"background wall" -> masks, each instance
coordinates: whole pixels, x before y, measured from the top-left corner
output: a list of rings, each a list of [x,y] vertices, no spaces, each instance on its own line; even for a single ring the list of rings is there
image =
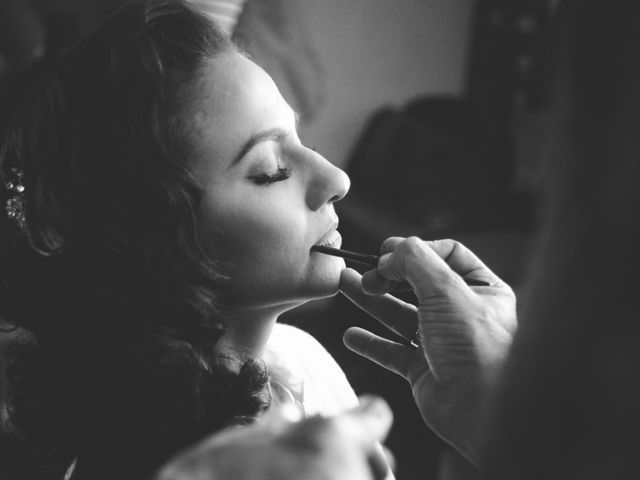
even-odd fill
[[[100,24],[109,13],[116,8],[125,3],[123,0],[28,0],[28,3],[32,4],[39,10],[49,11],[54,10],[68,12],[72,12],[78,22],[81,34],[85,35],[91,32],[96,26]]]
[[[303,7],[310,37],[324,67],[326,99],[318,117],[310,123],[302,126],[303,139],[310,145],[316,145],[325,156],[339,166],[345,166],[351,148],[367,120],[375,110],[384,105],[400,105],[418,95],[439,93],[460,94],[463,90],[469,32],[469,21],[474,0],[295,0]],[[28,0],[40,10],[56,10],[73,12],[79,23],[80,34],[85,34],[92,30],[110,10],[122,4],[124,0]]]
[[[367,120],[375,110],[384,105],[400,105],[416,96],[426,94],[459,94],[463,92],[469,29],[473,0],[299,0],[304,4],[311,35],[325,69],[327,98],[318,118],[302,128],[303,139],[309,145],[316,145],[324,156],[339,166],[344,166],[351,148]]]

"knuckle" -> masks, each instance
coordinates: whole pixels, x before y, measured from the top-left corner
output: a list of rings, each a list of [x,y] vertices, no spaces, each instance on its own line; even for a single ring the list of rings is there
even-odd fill
[[[464,255],[466,249],[461,243],[456,240],[449,239],[449,251],[446,257],[445,261],[447,261],[455,256],[458,257]]]
[[[431,242],[432,247],[437,251],[441,253],[440,254],[446,261],[455,255],[464,254],[468,249],[460,242],[456,240],[449,238],[441,239]]]
[[[452,246],[457,243],[459,243],[457,241],[451,238],[445,238],[441,239],[432,240],[428,243],[436,247],[441,247]]]
[[[402,239],[398,237],[393,236],[391,237],[387,237],[382,243],[383,245],[387,245],[392,244],[398,241],[398,240],[402,240]]]
[[[437,244],[444,244],[442,245],[458,243],[457,241],[451,238],[444,238],[442,239],[434,240],[434,243]]]
[[[465,248],[465,247],[460,241],[452,239],[447,239],[447,241],[451,243],[456,248]]]
[[[393,236],[385,239],[382,243],[380,247],[380,253],[383,254],[388,253],[396,249],[398,245],[402,243],[406,239],[403,237]]]
[[[414,254],[420,252],[424,247],[423,241],[419,237],[415,236],[412,236],[407,238],[403,244],[406,252],[410,254]]]

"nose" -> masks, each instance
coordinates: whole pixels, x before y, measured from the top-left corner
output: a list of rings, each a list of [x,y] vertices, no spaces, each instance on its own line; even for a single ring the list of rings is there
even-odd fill
[[[310,209],[314,211],[326,204],[336,202],[342,199],[348,193],[350,186],[350,180],[347,174],[341,169],[337,167],[320,155],[314,152],[312,174],[308,184],[307,197],[307,202]]]

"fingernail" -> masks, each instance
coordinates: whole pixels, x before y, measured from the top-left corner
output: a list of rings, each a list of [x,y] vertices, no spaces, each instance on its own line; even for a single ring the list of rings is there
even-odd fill
[[[392,253],[387,253],[385,254],[380,256],[378,261],[378,265],[377,268],[380,269],[384,268],[389,261],[391,254]]]

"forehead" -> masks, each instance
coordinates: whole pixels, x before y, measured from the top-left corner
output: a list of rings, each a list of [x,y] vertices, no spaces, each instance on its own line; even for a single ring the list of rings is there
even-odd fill
[[[200,113],[207,113],[207,116],[224,116],[237,110],[253,109],[260,106],[265,107],[270,103],[275,104],[282,100],[276,85],[268,74],[253,62],[244,56],[236,52],[230,52],[217,56],[206,64],[201,71],[198,84],[200,101]]]
[[[198,159],[205,159],[208,165],[215,159],[224,167],[251,136],[264,129],[280,127],[289,128],[295,121],[293,112],[281,95],[271,77],[253,62],[237,52],[230,52],[217,56],[202,68],[197,86],[196,98],[187,121],[187,128],[191,130],[191,137],[196,155],[195,164],[201,163]]]

